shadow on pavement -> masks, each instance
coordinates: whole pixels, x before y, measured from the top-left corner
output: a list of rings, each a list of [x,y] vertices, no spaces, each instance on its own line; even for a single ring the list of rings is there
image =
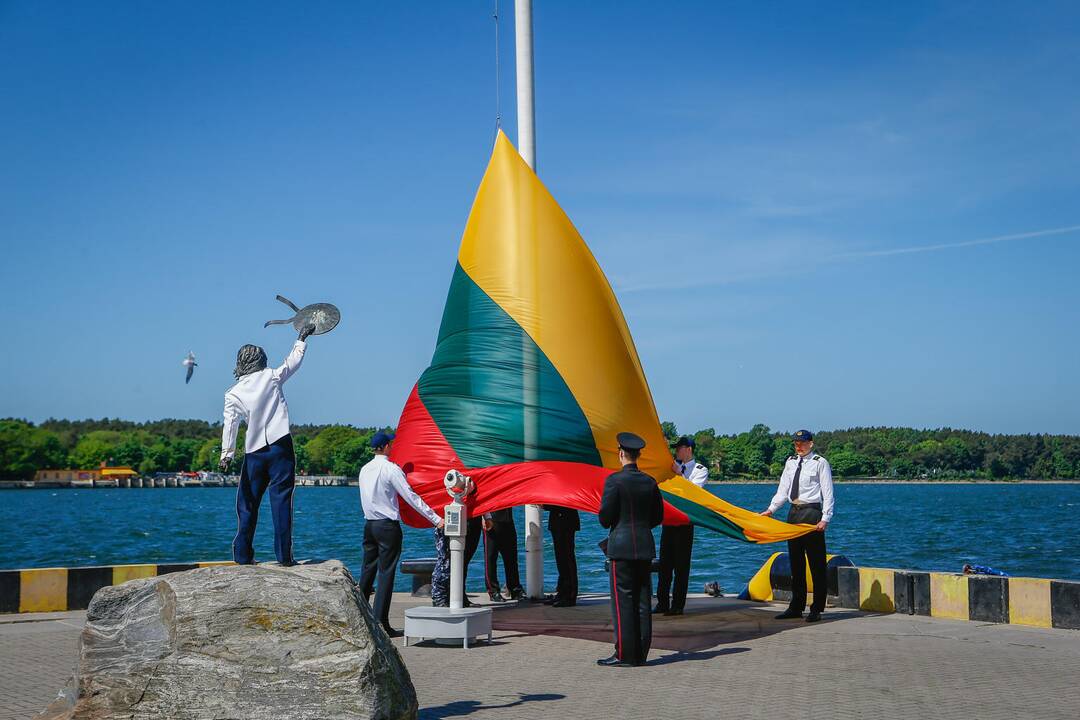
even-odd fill
[[[565,695],[553,693],[533,694],[527,694],[521,693],[516,700],[501,704],[486,704],[480,701],[470,700],[455,701],[439,706],[421,709],[418,714],[419,720],[434,720],[465,716],[481,710],[506,709],[518,707],[527,703],[548,701],[565,699]]]
[[[750,651],[750,648],[740,647],[735,648],[726,648],[712,651],[696,652],[677,652],[672,654],[649,660],[647,666],[656,666],[693,661],[709,660],[721,656],[737,654]]]
[[[684,616],[653,615],[652,649],[677,651],[684,654],[695,653],[722,645],[744,642],[788,630],[814,627],[798,620],[779,621],[774,618],[776,609],[768,604],[731,598],[705,598],[688,598]],[[548,635],[612,643],[613,635],[609,601],[605,596],[581,600],[576,607],[561,608],[532,604],[497,607],[493,616],[494,630],[516,632],[531,635]],[[832,613],[827,612],[822,620],[833,621]]]

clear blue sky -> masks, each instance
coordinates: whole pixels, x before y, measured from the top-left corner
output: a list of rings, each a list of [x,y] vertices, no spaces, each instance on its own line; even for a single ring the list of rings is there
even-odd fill
[[[759,421],[779,429],[825,429],[870,424],[961,427],[998,432],[1080,432],[1080,92],[1080,8],[1074,3],[631,3],[535,0],[538,172],[579,228],[614,284],[646,368],[661,417],[688,429],[742,430]],[[333,334],[313,339],[304,368],[287,388],[296,422],[395,423],[412,384],[430,359],[461,233],[493,139],[495,104],[491,2],[328,3],[154,2],[53,3],[0,1],[0,279],[5,298],[0,417],[218,418],[238,345],[256,341],[280,359],[294,339],[290,330],[260,326],[286,314],[273,295],[339,304],[345,319]],[[515,140],[512,1],[502,0],[503,124]],[[187,387],[180,362],[190,348],[201,364]]]

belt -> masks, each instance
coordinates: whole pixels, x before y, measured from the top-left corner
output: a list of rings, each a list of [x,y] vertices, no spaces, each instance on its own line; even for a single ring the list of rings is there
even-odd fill
[[[810,508],[820,510],[822,509],[822,503],[792,503],[793,507],[800,508]]]

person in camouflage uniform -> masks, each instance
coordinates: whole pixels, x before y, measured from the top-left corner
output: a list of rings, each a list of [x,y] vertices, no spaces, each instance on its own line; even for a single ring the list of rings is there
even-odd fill
[[[434,536],[436,555],[436,563],[432,575],[431,590],[432,604],[436,607],[450,607],[450,542],[441,528],[434,531]],[[468,567],[477,549],[482,532],[482,520],[479,516],[469,520],[467,524],[467,532],[465,542],[465,566],[463,575],[467,579]],[[463,604],[467,607],[471,604],[466,595]]]

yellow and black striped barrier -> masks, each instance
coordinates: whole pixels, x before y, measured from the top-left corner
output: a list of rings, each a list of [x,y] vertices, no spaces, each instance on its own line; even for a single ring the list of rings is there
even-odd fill
[[[840,567],[838,571],[839,603],[841,607],[886,613],[896,612],[946,618],[998,623],[1008,623],[1049,628],[1080,629],[1080,582],[1048,579],[976,575],[860,567]]]
[[[151,577],[203,567],[221,565],[231,565],[233,561],[216,561],[176,564],[149,564],[61,568],[44,568],[13,570],[0,570],[0,613],[54,612],[86,609],[93,595],[102,587],[120,584],[129,580]]]

